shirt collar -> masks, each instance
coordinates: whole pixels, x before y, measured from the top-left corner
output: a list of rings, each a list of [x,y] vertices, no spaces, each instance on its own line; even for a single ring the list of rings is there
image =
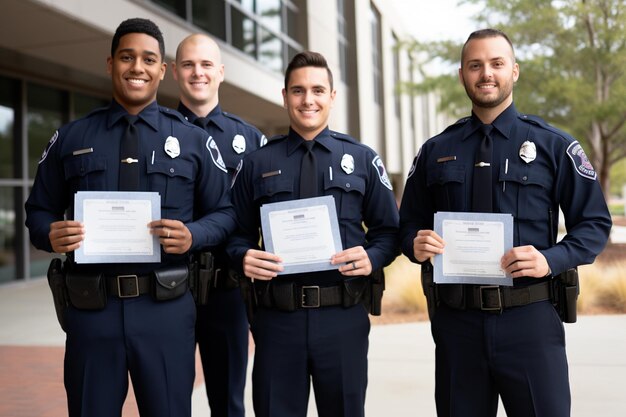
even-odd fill
[[[142,120],[151,127],[154,131],[158,131],[159,107],[156,100],[147,105],[138,115],[138,118]],[[109,129],[127,114],[128,114],[127,110],[118,103],[113,98],[109,106],[107,126]]]
[[[506,139],[509,139],[514,123],[518,116],[518,113],[513,103],[504,110],[492,123],[493,127]],[[462,134],[462,140],[465,140],[472,136],[480,127],[483,123],[473,112],[470,120],[463,129]]]
[[[287,155],[291,155],[305,140],[294,130],[290,126],[289,130],[288,139]],[[331,136],[330,131],[328,127],[326,127],[313,139],[319,145],[327,150],[331,150],[330,144],[333,139]]]
[[[209,122],[213,124],[222,131],[224,131],[225,122],[224,121],[224,116],[221,108],[218,103],[209,114],[205,117],[209,119]],[[194,113],[181,102],[180,101],[177,110],[191,123],[195,123],[195,120],[203,116],[199,116]]]

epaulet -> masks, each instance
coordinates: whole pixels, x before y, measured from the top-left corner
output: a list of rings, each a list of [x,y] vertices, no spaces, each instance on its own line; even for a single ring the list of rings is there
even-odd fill
[[[356,140],[356,139],[346,134],[334,131],[330,131],[330,135],[334,138],[347,141],[352,143],[359,144],[361,143]]]
[[[190,125],[194,125],[188,121],[183,115],[176,110],[171,108],[159,105],[159,112],[164,115],[179,120],[184,123]]]
[[[471,120],[471,116],[467,116],[458,120],[454,123],[446,128],[440,133],[444,133],[454,129],[456,129],[464,125]]]
[[[541,126],[546,128],[549,127],[548,123],[540,117],[535,115],[522,114],[518,114],[518,118],[523,121],[531,123],[535,125]]]
[[[222,114],[226,117],[247,126],[253,127],[254,126],[250,124],[240,117],[234,114],[223,111]]]
[[[283,134],[279,135],[276,135],[269,138],[267,142],[268,143],[263,146],[266,147],[272,144],[281,142],[289,137],[287,136],[289,135]]]

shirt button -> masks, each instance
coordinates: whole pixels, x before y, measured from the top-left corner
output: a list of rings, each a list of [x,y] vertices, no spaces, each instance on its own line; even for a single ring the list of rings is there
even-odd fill
[[[525,181],[529,178],[527,176],[523,176],[522,179],[524,181]]]
[[[346,187],[349,188],[351,187],[350,183],[346,183]]]
[[[169,172],[170,170],[170,173],[174,174],[173,173],[175,172],[174,168],[170,168]]]

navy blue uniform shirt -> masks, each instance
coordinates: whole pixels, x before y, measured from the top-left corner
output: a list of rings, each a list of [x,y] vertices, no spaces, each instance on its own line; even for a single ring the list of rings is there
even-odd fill
[[[135,125],[139,133],[139,147],[140,191],[159,192],[161,199],[161,215],[163,219],[172,219],[182,221],[193,235],[192,251],[215,245],[225,241],[236,225],[230,200],[229,177],[215,142],[209,139],[207,133],[183,119],[178,112],[159,106],[155,101],[142,110]],[[48,236],[51,222],[62,220],[67,209],[67,219],[73,219],[73,199],[76,191],[117,191],[120,160],[120,141],[126,129],[124,118],[126,110],[113,100],[108,107],[96,110],[87,116],[61,127],[51,139],[40,161],[34,185],[25,206],[27,214],[26,224],[29,229],[32,243],[37,248],[51,252],[52,248]],[[180,154],[174,157],[166,153],[164,144],[172,136],[179,144]],[[109,265],[105,268],[116,271],[120,268],[136,268],[142,271],[154,269],[154,264],[122,265]],[[162,263],[180,262],[186,255],[162,254]]]
[[[343,249],[362,245],[368,254],[373,270],[384,267],[392,261],[397,254],[398,211],[390,183],[381,160],[373,150],[346,135],[330,131],[327,127],[314,139],[316,143],[314,150],[317,159],[319,195],[332,195],[335,201]],[[243,257],[248,249],[258,249],[260,220],[259,209],[262,204],[298,199],[302,156],[305,152],[304,139],[291,129],[289,135],[273,138],[263,147],[247,156],[237,177],[233,189],[233,203],[237,212],[238,230],[229,241],[227,250],[238,270],[242,269]],[[291,276],[285,275],[278,278]]]
[[[567,134],[549,125],[538,117],[519,114],[513,103],[493,121],[493,145],[492,174],[493,213],[512,213],[514,220],[514,246],[532,245],[544,255],[554,276],[576,266],[593,262],[595,257],[605,246],[612,223],[603,194],[595,173],[579,143]],[[424,143],[416,157],[408,177],[400,210],[402,252],[415,263],[413,252],[413,240],[418,230],[433,229],[433,214],[438,211],[469,212],[471,207],[474,156],[482,138],[479,128],[482,123],[475,117],[467,117]],[[559,243],[554,246],[551,239],[557,235],[559,207],[563,212],[567,233]],[[522,284],[529,279],[515,279],[516,284]],[[554,219],[550,223],[550,212]]]
[[[206,117],[208,120],[203,127],[208,134],[215,140],[219,147],[222,157],[230,175],[234,176],[238,165],[245,155],[257,149],[266,143],[266,138],[257,128],[234,115],[223,111],[218,104]],[[198,117],[182,103],[179,103],[178,110],[189,122],[195,123]]]

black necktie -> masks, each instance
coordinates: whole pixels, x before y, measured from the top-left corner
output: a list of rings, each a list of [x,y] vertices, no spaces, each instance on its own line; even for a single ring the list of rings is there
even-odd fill
[[[202,128],[206,130],[206,126],[209,120],[209,118],[207,117],[199,117],[194,120],[193,124]]]
[[[483,134],[483,139],[476,154],[473,178],[472,203],[472,210],[475,212],[492,212],[492,168],[491,164],[492,160],[492,139],[490,134],[494,126],[490,125],[481,125],[481,131]]]
[[[124,116],[127,123],[127,127],[120,145],[120,158],[121,160],[119,170],[119,191],[135,191],[139,189],[139,166],[138,137],[137,128],[134,124],[137,120],[137,116],[129,115]]]
[[[313,140],[303,142],[306,149],[306,151],[302,158],[300,176],[300,198],[305,198],[316,197],[318,193],[317,182],[317,164],[315,156],[312,150],[315,143]]]

